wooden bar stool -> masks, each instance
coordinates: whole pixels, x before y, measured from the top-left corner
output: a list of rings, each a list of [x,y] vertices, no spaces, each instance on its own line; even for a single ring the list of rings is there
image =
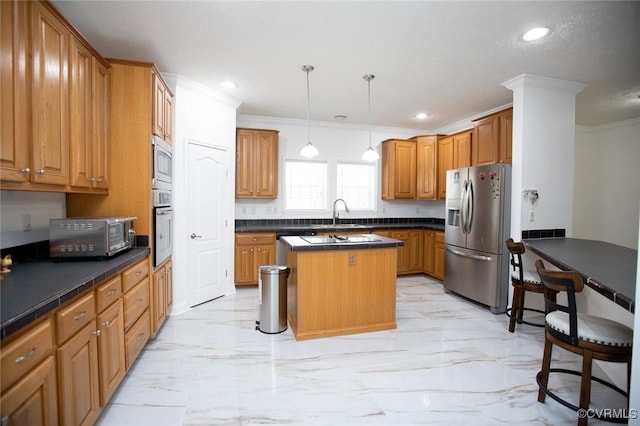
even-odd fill
[[[537,309],[524,307],[526,292],[543,293],[543,287],[537,275],[533,272],[526,271],[523,265],[522,256],[525,252],[525,248],[522,242],[515,242],[511,237],[505,241],[510,254],[510,262],[513,268],[511,275],[512,285],[514,289],[511,308],[507,309],[506,314],[510,317],[509,324],[509,331],[514,333],[516,321],[519,324],[526,324],[538,327],[544,327],[544,323],[533,323],[522,319],[524,310],[538,312],[544,314],[544,311]]]
[[[591,381],[594,380],[627,397],[628,406],[628,390],[630,385],[633,330],[613,320],[577,312],[575,294],[583,289],[584,283],[580,274],[574,271],[551,271],[545,269],[542,260],[537,260],[535,266],[543,284],[546,310],[545,323],[545,342],[542,368],[535,378],[539,386],[538,401],[544,403],[547,394],[561,404],[578,412],[578,425],[587,425],[587,415],[581,415],[579,410],[589,410],[591,395]],[[581,376],[579,406],[574,405],[561,398],[548,389],[549,373],[563,373]],[[627,363],[627,392],[604,380],[592,376],[592,359]],[[553,344],[582,357],[582,371],[577,371],[550,367]],[[595,418],[617,423],[627,423],[625,418],[609,418],[599,417],[597,412],[581,411]],[[556,302],[556,295],[561,292],[567,295],[567,305]]]

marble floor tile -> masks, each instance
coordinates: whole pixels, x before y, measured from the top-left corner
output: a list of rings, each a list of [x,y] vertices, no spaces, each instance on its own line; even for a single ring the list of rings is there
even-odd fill
[[[235,294],[211,301],[178,316],[170,316],[154,341],[149,343],[98,420],[98,426],[147,425],[160,426],[187,425],[443,425],[544,424],[549,425],[576,424],[577,414],[548,398],[545,404],[538,403],[535,376],[540,368],[543,345],[543,329],[521,325],[512,334],[507,331],[508,318],[504,315],[494,315],[486,308],[444,291],[441,283],[422,276],[400,277],[397,282],[397,329],[385,331],[296,342],[290,330],[272,336],[255,331],[255,321],[258,316],[257,287],[239,288]],[[552,377],[551,385],[567,398],[577,398],[578,381],[572,378]],[[554,352],[554,365],[578,370],[580,359],[557,348]],[[607,392],[595,385],[593,392]]]

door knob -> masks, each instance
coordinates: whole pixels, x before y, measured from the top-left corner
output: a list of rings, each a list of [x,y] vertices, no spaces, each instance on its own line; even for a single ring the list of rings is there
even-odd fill
[[[191,233],[190,236],[191,239],[202,238],[202,236],[200,235],[196,235],[195,233]]]

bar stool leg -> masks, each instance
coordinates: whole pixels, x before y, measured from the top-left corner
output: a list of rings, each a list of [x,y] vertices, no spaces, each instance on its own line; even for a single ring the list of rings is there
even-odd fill
[[[509,325],[509,332],[514,332],[516,322],[516,318],[521,317],[521,313],[520,312],[521,308],[520,301],[520,296],[523,291],[520,287],[514,285],[514,290]]]
[[[549,339],[545,337],[545,343],[543,355],[543,360],[540,380],[542,384],[545,388],[548,388],[548,382],[552,351],[553,345]],[[538,402],[545,403],[546,393],[542,389],[539,389],[538,396]]]
[[[579,407],[588,411],[590,403],[591,378],[592,374],[592,351],[585,350],[583,354],[582,376],[581,381],[580,396],[580,400]],[[583,416],[579,418],[578,425],[587,425],[587,416]]]

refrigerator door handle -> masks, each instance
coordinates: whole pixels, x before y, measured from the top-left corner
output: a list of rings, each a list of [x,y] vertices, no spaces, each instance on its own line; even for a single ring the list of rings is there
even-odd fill
[[[467,229],[467,233],[470,233],[473,225],[474,213],[474,192],[473,181],[469,179],[468,185],[467,192],[467,203],[468,203],[466,216],[467,218],[467,223],[466,225]]]
[[[477,255],[468,254],[452,248],[448,247],[447,246],[446,250],[456,255],[469,258],[476,260],[486,261],[490,261],[492,259],[491,258],[487,256]]]
[[[466,215],[466,204],[467,186],[468,182],[465,180],[463,183],[463,185],[460,198],[460,208],[461,222],[460,226],[464,235],[467,233],[466,222],[467,222]]]

